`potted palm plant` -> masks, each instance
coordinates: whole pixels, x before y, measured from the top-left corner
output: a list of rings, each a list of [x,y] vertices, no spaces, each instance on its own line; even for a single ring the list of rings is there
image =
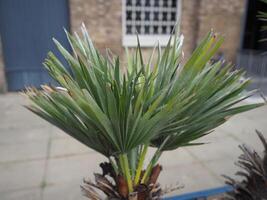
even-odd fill
[[[104,199],[97,190],[103,191],[107,199],[160,199],[163,193],[157,181],[162,168],[157,162],[163,152],[170,151],[184,146],[199,145],[195,140],[208,134],[215,128],[223,123],[233,115],[259,107],[264,104],[238,104],[243,100],[257,92],[244,90],[251,81],[248,79],[240,81],[245,72],[233,69],[231,64],[210,61],[223,42],[223,37],[211,31],[205,37],[185,64],[181,64],[183,57],[182,49],[183,37],[179,35],[177,30],[173,34],[164,50],[156,46],[148,62],[144,62],[140,43],[131,55],[126,50],[127,58],[127,63],[122,66],[121,61],[108,50],[104,57],[94,46],[84,26],[81,27],[82,37],[66,33],[73,52],[68,52],[58,41],[54,39],[55,44],[70,66],[70,73],[66,68],[56,57],[53,53],[49,52],[44,64],[49,73],[58,83],[61,87],[43,85],[41,90],[34,88],[26,88],[25,92],[33,104],[25,106],[34,113],[61,129],[82,143],[98,152],[106,157],[107,161],[100,164],[103,174],[95,174],[96,182],[86,181],[82,187],[85,195],[91,199]],[[157,148],[148,165],[144,165],[144,161],[147,156],[148,147]]]

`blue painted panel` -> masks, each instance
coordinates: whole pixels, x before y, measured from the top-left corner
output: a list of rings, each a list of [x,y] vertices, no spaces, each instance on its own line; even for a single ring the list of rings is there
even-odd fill
[[[29,85],[38,87],[40,84],[52,82],[50,78],[42,65],[48,51],[51,50],[59,56],[59,54],[52,41],[52,37],[56,38],[68,49],[70,49],[62,27],[69,29],[69,15],[68,0],[0,0],[0,29],[5,65],[5,70],[9,91],[20,90]]]
[[[233,190],[233,188],[229,186],[224,186],[222,187],[214,188],[206,190],[199,191],[190,193],[188,193],[180,195],[177,196],[164,198],[164,200],[190,200],[205,199],[209,197],[225,193]]]

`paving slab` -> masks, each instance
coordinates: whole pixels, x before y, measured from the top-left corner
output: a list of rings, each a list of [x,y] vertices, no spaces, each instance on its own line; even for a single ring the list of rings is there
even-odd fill
[[[162,164],[164,164],[163,168],[176,166],[180,164],[190,164],[197,160],[188,152],[186,148],[181,148],[176,150],[165,152],[163,153],[161,158],[159,159],[159,163]]]
[[[80,187],[80,183],[77,183],[76,182],[69,184],[70,183],[64,184],[57,184],[45,187],[43,192],[43,196],[42,200],[54,200],[52,199],[59,200],[88,200],[88,198],[84,197],[82,194]]]
[[[9,105],[3,106],[3,104],[0,108],[1,112],[3,109],[3,112],[1,116],[0,124],[1,128],[15,128],[13,127],[19,128],[36,127],[42,125],[48,125],[48,122],[47,122],[43,120],[39,117],[35,115],[25,108],[22,106],[26,104],[25,103],[15,102],[12,101],[11,103],[5,103]],[[15,96],[12,98],[16,98]],[[9,99],[6,100],[9,101]]]
[[[53,125],[52,129],[51,133],[52,131],[51,138],[54,139],[73,139],[73,138],[60,129],[54,126]]]
[[[11,192],[4,192],[0,193],[0,196],[1,200],[37,200],[42,199],[41,193],[41,189],[39,188],[35,189],[30,189],[22,190],[18,190]]]
[[[106,160],[105,157],[95,153],[87,153],[89,154],[85,154],[74,156],[68,156],[57,158],[52,158],[48,160],[47,175],[46,179],[45,180],[46,184],[50,184],[69,183],[69,184],[73,182],[82,183],[83,178],[93,178],[93,173],[101,173],[101,169],[99,166],[100,163]]]
[[[234,177],[235,179],[240,180],[238,176],[235,176],[235,173],[241,168],[239,168],[234,164],[237,160],[237,158],[235,159],[228,159],[228,158],[226,159],[216,160],[205,162],[203,164],[204,167],[208,169],[212,173],[219,178],[217,179],[219,180],[223,183],[225,182],[225,178],[221,175],[226,175],[230,177]]]
[[[216,177],[206,168],[200,163],[196,162],[191,163],[181,164],[180,165],[169,167],[165,167],[161,174],[159,178],[159,181],[164,189],[164,187],[170,185],[174,185],[178,183],[178,185],[182,185],[185,186],[181,189],[173,192],[167,195],[168,196],[176,195],[194,191],[205,189],[222,186],[224,184]]]
[[[13,120],[14,124],[12,127],[1,127],[1,124],[0,127],[0,145],[14,144],[23,143],[29,143],[37,141],[41,141],[40,142],[48,140],[50,136],[52,126],[47,124],[47,125],[34,126],[34,127],[29,126],[21,128],[16,127],[15,123],[17,123]],[[13,122],[8,122],[11,123]]]
[[[187,149],[196,160],[204,162],[213,160],[230,159],[238,157],[240,153],[238,146],[240,143],[234,139],[228,136],[226,136],[222,138],[224,139],[219,139],[215,140],[214,138],[212,142],[211,143],[211,139],[208,138],[210,137],[200,139],[196,141],[201,142],[210,142],[208,143],[203,145],[195,146],[188,147]]]
[[[91,149],[90,149],[83,144],[76,140],[72,138],[58,138],[56,139],[52,139],[51,143],[50,156],[51,157],[59,157],[75,155],[88,153],[93,152],[95,152]]]
[[[33,142],[22,143],[12,144],[1,144],[0,147],[0,165],[1,163],[10,162],[17,162],[38,159],[36,160],[44,159],[46,158],[48,145],[48,141],[44,140],[43,141]]]
[[[45,170],[45,161],[41,160],[43,161],[30,161],[26,162],[12,163],[0,164],[0,193],[5,192],[12,192],[16,190],[18,190],[36,188],[40,187],[42,184],[44,174]]]

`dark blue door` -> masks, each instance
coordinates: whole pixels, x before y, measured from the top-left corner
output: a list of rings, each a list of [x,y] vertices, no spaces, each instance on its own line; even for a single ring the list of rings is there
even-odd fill
[[[4,57],[6,77],[9,91],[14,91],[23,89],[26,86],[40,86],[40,84],[52,82],[42,64],[49,50],[51,50],[58,55],[58,53],[52,41],[52,37],[56,38],[68,49],[70,48],[67,43],[63,28],[69,29],[69,13],[68,0],[0,0],[0,33]]]

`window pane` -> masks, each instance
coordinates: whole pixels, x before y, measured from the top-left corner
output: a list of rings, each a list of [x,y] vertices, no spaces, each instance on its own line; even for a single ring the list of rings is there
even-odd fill
[[[163,12],[163,16],[162,19],[163,21],[167,21],[167,12]]]
[[[125,34],[133,35],[136,31],[141,34],[150,35],[157,34],[166,35],[170,34],[176,22],[177,18],[177,0],[126,0],[125,11],[125,19],[126,23],[125,24],[126,28]]]
[[[139,25],[137,25],[136,28],[137,33],[140,34],[141,32],[141,26]]]
[[[154,5],[155,7],[159,7],[159,0],[154,0]]]
[[[126,14],[126,20],[132,20],[132,11],[127,11]]]
[[[172,12],[171,15],[171,21],[175,21],[176,19],[176,12]]]
[[[128,6],[132,5],[132,0],[127,0],[126,3],[127,7]]]
[[[126,32],[127,34],[131,34],[132,32],[132,26],[131,25],[127,25],[126,28]]]
[[[157,21],[159,20],[159,12],[154,12],[154,20]]]
[[[150,30],[150,28],[147,24],[145,27],[145,34],[149,34]]]
[[[168,1],[170,0],[163,0],[163,7],[168,7]]]
[[[145,13],[145,20],[148,21],[150,20],[150,13],[151,12],[147,11]]]
[[[172,7],[176,7],[177,0],[172,0]]]
[[[167,33],[167,27],[166,26],[162,26],[162,33],[165,34]]]
[[[137,11],[136,14],[136,20],[138,20],[136,21],[141,20],[141,11]]]
[[[158,26],[153,26],[153,32],[154,34],[158,34]]]
[[[136,0],[136,6],[141,6],[141,0]]]
[[[146,0],[145,2],[145,6],[149,7],[151,4],[150,5],[150,0]]]

